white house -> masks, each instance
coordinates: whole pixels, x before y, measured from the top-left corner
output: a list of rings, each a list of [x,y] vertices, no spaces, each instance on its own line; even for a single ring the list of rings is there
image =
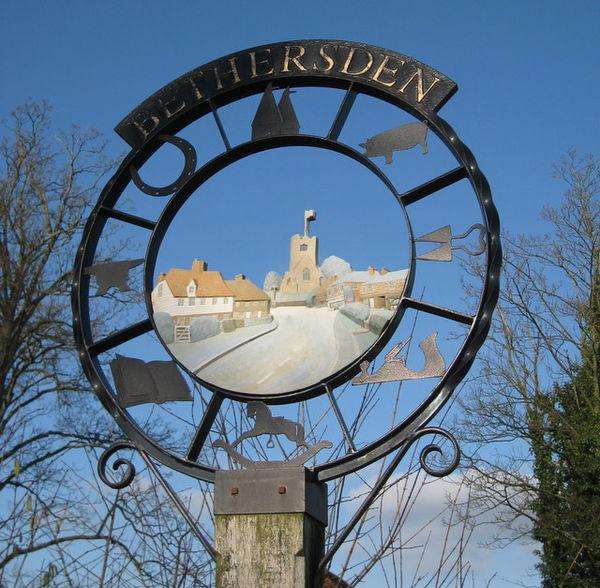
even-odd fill
[[[207,270],[207,264],[201,260],[194,260],[191,270],[187,269],[172,268],[167,272],[160,275],[152,292],[151,297],[154,312],[166,312],[174,318],[176,325],[189,325],[191,319],[200,316],[216,316],[220,318],[228,318],[232,316],[234,304],[234,293],[227,285],[220,272]]]
[[[189,325],[193,319],[203,316],[213,316],[220,320],[233,318],[243,322],[255,320],[265,320],[270,318],[270,300],[266,293],[257,287],[241,273],[232,280],[225,280],[219,271],[208,271],[206,262],[202,260],[194,260],[191,269],[170,268],[166,273],[160,274],[151,295],[151,299],[154,313],[163,312],[169,314],[173,319],[176,340],[189,340]]]

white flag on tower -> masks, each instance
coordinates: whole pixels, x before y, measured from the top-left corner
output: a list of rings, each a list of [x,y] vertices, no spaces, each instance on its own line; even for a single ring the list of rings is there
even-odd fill
[[[309,236],[308,235],[309,222],[317,220],[316,219],[316,214],[315,210],[305,210],[304,217],[304,232],[305,236]]]

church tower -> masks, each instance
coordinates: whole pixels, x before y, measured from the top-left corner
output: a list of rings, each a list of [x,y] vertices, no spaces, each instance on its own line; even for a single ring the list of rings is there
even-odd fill
[[[310,292],[320,285],[322,276],[318,264],[318,237],[309,235],[309,222],[316,220],[316,213],[312,210],[306,210],[304,217],[304,235],[297,234],[292,236],[290,240],[290,256],[289,269],[283,276],[281,287],[281,292],[291,294],[305,294]]]

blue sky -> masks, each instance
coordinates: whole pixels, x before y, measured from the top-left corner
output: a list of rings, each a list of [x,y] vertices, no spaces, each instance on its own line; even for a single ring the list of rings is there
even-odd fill
[[[47,98],[55,107],[56,124],[92,124],[109,136],[115,123],[143,98],[183,72],[223,54],[270,41],[307,37],[340,38],[365,41],[407,53],[439,69],[459,83],[459,94],[441,111],[475,152],[490,181],[505,226],[514,230],[529,229],[541,204],[556,196],[549,168],[571,145],[583,151],[599,151],[598,117],[595,107],[600,93],[597,72],[599,52],[597,37],[600,7],[597,2],[454,2],[450,3],[386,2],[201,2],[156,3],[142,2],[38,2],[9,0],[2,5],[1,98],[3,112],[28,98]],[[114,135],[115,149],[120,140]]]
[[[56,126],[63,127],[72,123],[96,127],[108,137],[112,153],[125,151],[125,145],[112,129],[122,116],[158,88],[188,70],[227,53],[278,40],[305,38],[334,38],[362,41],[408,54],[440,70],[459,84],[459,93],[440,111],[476,155],[491,185],[503,227],[513,232],[543,230],[537,216],[542,205],[559,201],[562,187],[552,178],[552,166],[568,148],[575,147],[581,152],[600,152],[599,112],[600,82],[598,78],[600,7],[598,2],[349,2],[154,2],[39,2],[6,0],[0,16],[0,117],[25,99],[48,99],[53,105]],[[269,267],[237,269],[241,265],[236,255],[224,255],[216,261],[229,274],[246,271],[258,282],[264,269],[285,270],[287,244],[285,235],[301,229],[303,203],[322,209],[322,227],[330,221],[331,243],[322,245],[324,254],[336,253],[360,266],[374,258],[377,265],[395,265],[384,245],[395,227],[387,223],[377,239],[368,219],[385,217],[385,207],[367,211],[359,197],[352,199],[342,219],[327,215],[328,206],[339,207],[340,194],[385,191],[370,177],[346,173],[345,164],[324,155],[304,157],[291,181],[295,191],[285,197],[300,199],[299,216],[289,206],[288,225],[271,234],[278,237],[283,255],[269,259]],[[215,179],[208,189],[213,196],[210,218],[221,219],[231,208],[231,198],[243,191],[268,209],[271,196],[257,189],[268,177],[279,190],[290,190],[288,169],[297,161],[290,152],[276,165],[269,153],[257,159],[257,168],[244,165]],[[373,245],[372,256],[359,257],[365,246],[342,252],[343,234],[357,215],[364,215],[362,242]],[[514,568],[515,579],[533,564],[526,551],[490,554],[490,567]],[[227,217],[227,231],[248,236],[263,217],[251,206]],[[309,122],[300,96],[294,96],[303,126],[325,121],[338,104],[335,97]],[[334,180],[323,189],[330,190],[331,203],[308,202],[327,178],[322,170],[334,165]],[[424,209],[417,234],[436,228],[442,219],[440,212]],[[168,243],[164,263],[186,264],[187,256],[178,256],[183,237]],[[426,283],[434,303],[448,296],[438,277]],[[396,171],[399,181],[411,184],[420,174],[418,154],[413,169]],[[181,234],[190,234],[190,228],[203,222],[202,209],[191,210]],[[347,131],[355,143],[366,138],[366,125],[350,126]],[[169,154],[148,170],[151,179],[164,174]],[[239,124],[241,113],[231,109],[223,113],[224,123]],[[433,148],[431,158],[446,172],[444,156]],[[245,262],[251,266],[255,254],[245,251]],[[386,128],[388,112],[381,111],[382,129]],[[217,220],[211,230],[217,235],[223,225]],[[205,140],[207,153],[214,145],[214,137]],[[157,214],[150,204],[146,216]],[[357,103],[357,113],[369,105]],[[207,231],[204,242],[213,240]]]

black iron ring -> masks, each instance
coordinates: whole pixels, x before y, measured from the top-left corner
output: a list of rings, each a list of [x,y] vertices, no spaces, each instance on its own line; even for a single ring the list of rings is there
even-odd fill
[[[376,341],[364,352],[336,372],[304,388],[277,394],[257,395],[222,388],[211,382],[203,380],[186,367],[162,340],[154,320],[151,294],[153,286],[156,262],[162,242],[173,220],[188,200],[204,183],[229,166],[252,155],[274,149],[290,147],[307,147],[331,151],[353,160],[372,173],[383,183],[399,206],[406,228],[407,246],[409,254],[409,271],[404,296],[410,296],[415,272],[414,237],[410,218],[394,184],[377,164],[355,149],[341,142],[313,135],[284,135],[253,140],[236,146],[214,158],[199,168],[172,197],[161,212],[148,244],[144,269],[144,293],[148,315],[158,338],[175,363],[193,379],[209,390],[222,396],[243,401],[257,400],[271,404],[285,403],[303,400],[323,394],[327,387],[334,388],[347,381],[359,372],[361,362],[373,360],[385,346],[393,335],[405,311],[401,304]]]
[[[175,181],[168,185],[163,187],[157,187],[149,185],[142,180],[136,167],[132,164],[129,168],[130,175],[132,180],[138,189],[147,194],[153,196],[165,196],[173,193],[180,188],[195,171],[197,163],[197,155],[193,146],[186,140],[182,138],[170,135],[161,135],[156,138],[162,143],[169,142],[179,149],[183,153],[185,160],[184,167],[180,175]]]

